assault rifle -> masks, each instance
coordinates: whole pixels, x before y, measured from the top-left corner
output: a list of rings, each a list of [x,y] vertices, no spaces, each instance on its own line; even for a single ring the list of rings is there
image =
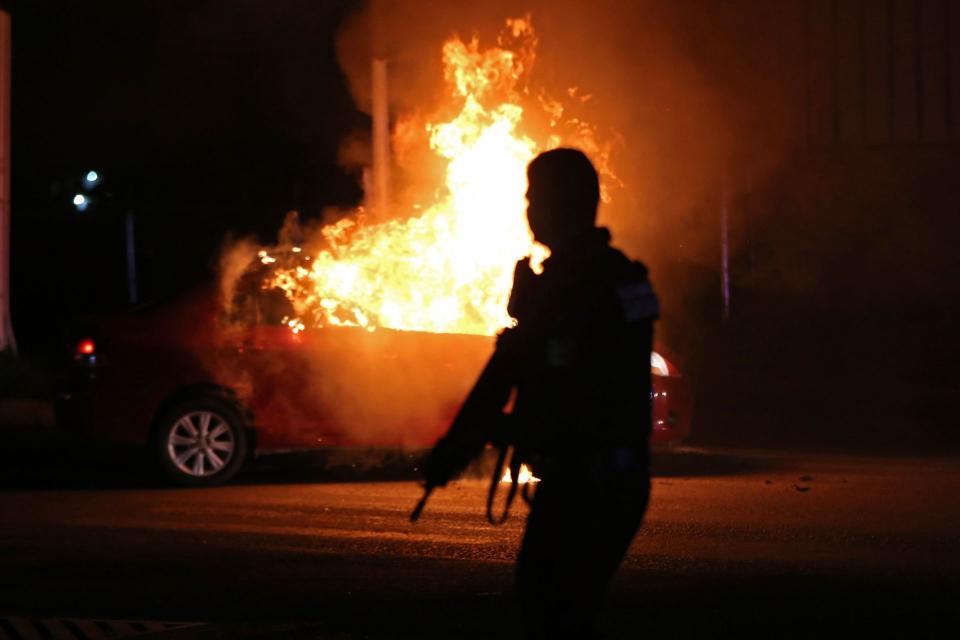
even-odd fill
[[[510,504],[515,497],[521,457],[515,451],[509,462],[513,480],[504,514],[498,520],[492,516],[492,503],[511,445],[516,439],[516,430],[510,415],[503,412],[516,382],[515,361],[503,343],[511,340],[504,334],[498,342],[498,347],[486,365],[444,437],[440,439],[425,461],[425,475],[424,494],[410,515],[411,523],[418,520],[433,490],[463,472],[470,463],[482,453],[487,443],[491,443],[500,450],[488,497],[487,516],[491,523],[499,524],[506,520]]]

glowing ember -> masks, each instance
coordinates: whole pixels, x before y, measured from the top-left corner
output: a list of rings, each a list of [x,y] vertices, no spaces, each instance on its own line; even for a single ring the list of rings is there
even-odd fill
[[[541,480],[534,476],[526,465],[522,464],[518,473],[518,484],[537,483]],[[504,473],[501,479],[501,483],[512,483],[512,475],[510,469],[506,468]]]
[[[549,252],[534,243],[525,219],[526,164],[542,149],[561,144],[561,136],[553,132],[542,146],[519,131],[525,113],[520,99],[529,93],[524,82],[534,58],[536,39],[528,18],[509,20],[499,46],[481,51],[478,41],[449,40],[443,47],[444,74],[450,101],[443,112],[460,111],[450,120],[430,123],[420,129],[434,152],[446,161],[446,174],[436,202],[428,207],[411,207],[418,216],[366,225],[362,212],[323,228],[321,245],[260,251],[259,262],[275,267],[263,287],[282,289],[294,312],[283,321],[296,333],[307,327],[343,326],[490,335],[513,322],[506,311],[515,261],[528,256],[536,269]],[[540,95],[537,102],[553,128],[562,116],[563,106]],[[577,120],[578,134],[591,131]]]

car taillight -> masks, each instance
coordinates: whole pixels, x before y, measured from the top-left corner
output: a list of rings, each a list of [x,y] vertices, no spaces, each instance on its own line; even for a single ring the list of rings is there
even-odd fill
[[[77,357],[90,356],[94,355],[96,350],[95,344],[93,340],[89,338],[85,338],[79,341],[78,341],[75,347],[75,354]]]

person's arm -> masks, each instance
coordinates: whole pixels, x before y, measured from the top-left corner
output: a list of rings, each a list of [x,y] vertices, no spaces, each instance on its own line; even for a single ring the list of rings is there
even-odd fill
[[[509,438],[507,420],[503,411],[516,384],[525,360],[526,347],[529,343],[529,323],[520,323],[528,314],[533,297],[531,293],[536,277],[530,268],[528,260],[520,260],[516,264],[508,311],[518,322],[518,326],[506,329],[498,336],[496,349],[468,396],[445,436],[439,440],[427,458],[424,469],[428,486],[444,486],[449,480],[458,475],[477,457],[481,454],[487,443],[501,443]]]
[[[503,411],[515,382],[511,372],[509,349],[503,349],[498,341],[498,347],[486,365],[447,432],[437,443],[425,462],[424,470],[428,486],[443,486],[451,479],[458,475],[476,458],[481,454],[487,443],[502,441],[506,427],[506,418]]]

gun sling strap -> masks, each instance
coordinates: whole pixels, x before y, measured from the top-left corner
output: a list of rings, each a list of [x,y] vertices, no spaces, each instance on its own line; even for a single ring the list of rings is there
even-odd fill
[[[487,497],[486,516],[490,523],[497,526],[502,524],[508,519],[512,504],[518,492],[520,471],[522,459],[515,448],[508,445],[500,447],[497,461],[494,468]],[[511,482],[501,514],[497,517],[494,513],[494,504],[498,488],[501,481],[503,470],[507,461],[508,453],[510,457],[509,466]],[[522,494],[525,501],[529,504],[531,500],[529,492],[530,482],[524,485]]]

